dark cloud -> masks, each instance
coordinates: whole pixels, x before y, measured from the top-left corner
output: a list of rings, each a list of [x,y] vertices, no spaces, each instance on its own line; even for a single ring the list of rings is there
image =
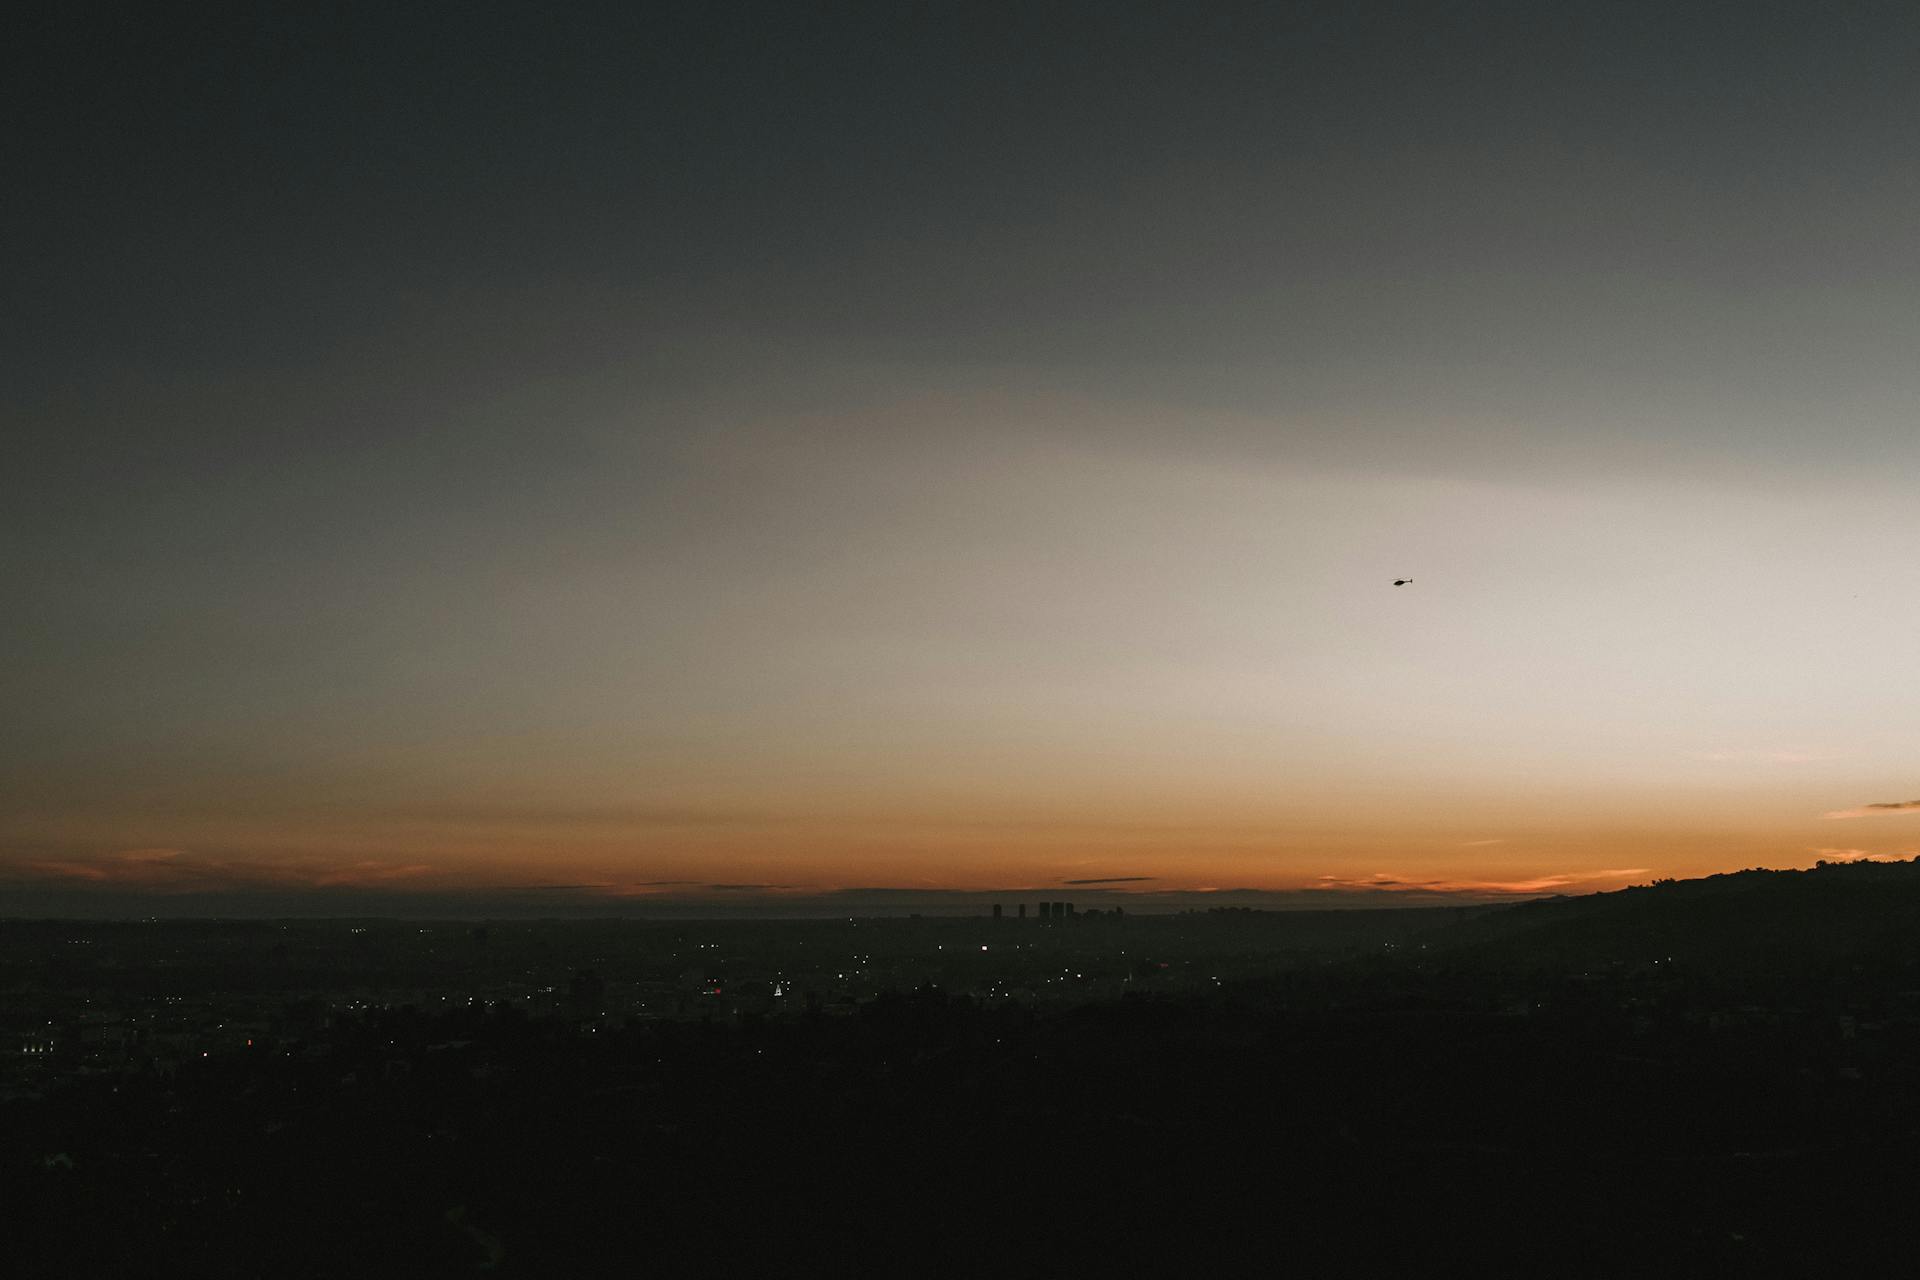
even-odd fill
[[[1062,880],[1062,884],[1072,886],[1088,886],[1137,882],[1155,880],[1154,876],[1118,876],[1111,877],[1072,879]]]

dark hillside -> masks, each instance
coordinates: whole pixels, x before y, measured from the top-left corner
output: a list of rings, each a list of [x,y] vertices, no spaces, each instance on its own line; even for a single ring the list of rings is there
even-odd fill
[[[1684,881],[1666,881],[1609,893],[1528,902],[1466,921],[1428,937],[1429,950],[1457,964],[1495,968],[1598,970],[1673,964],[1704,972],[1750,971],[1786,965],[1814,967],[1887,964],[1920,955],[1920,858],[1912,862],[1825,864],[1806,871],[1749,870]]]

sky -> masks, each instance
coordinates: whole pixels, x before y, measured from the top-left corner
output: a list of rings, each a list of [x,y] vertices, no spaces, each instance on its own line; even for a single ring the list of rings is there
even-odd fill
[[[1107,3],[34,5],[0,44],[4,400],[0,412],[0,914],[933,909],[1050,898],[1134,904],[1375,905],[1576,893],[1748,867],[1920,855],[1920,501],[1919,12],[1902,3]]]

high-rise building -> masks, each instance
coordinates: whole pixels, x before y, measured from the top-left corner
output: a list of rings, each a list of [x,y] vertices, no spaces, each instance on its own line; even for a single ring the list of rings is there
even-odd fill
[[[996,903],[992,905],[991,912],[992,917],[995,921],[999,921],[1003,916],[1002,904]]]
[[[1027,912],[1026,904],[1022,903],[1017,905],[1017,919],[1025,920]]]

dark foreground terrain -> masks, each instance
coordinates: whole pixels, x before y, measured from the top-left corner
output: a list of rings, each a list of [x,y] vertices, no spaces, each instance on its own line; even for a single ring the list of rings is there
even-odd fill
[[[607,978],[579,970],[540,1000],[439,998],[430,982],[410,1004],[293,996],[241,1038],[181,1058],[117,1042],[112,1066],[71,1019],[29,1045],[50,1067],[16,1079],[0,1111],[0,1193],[11,1274],[261,1276],[675,1274],[1433,1273],[1465,1266],[1492,1275],[1882,1274],[1904,1269],[1920,1159],[1920,866],[1901,864],[1738,875],[1459,916],[1401,917],[1384,940],[1351,923],[1307,946],[1276,916],[1192,917],[1178,928],[1242,964],[1232,975],[1062,999],[994,976],[963,992],[931,982],[854,1000],[691,1004],[670,1014],[608,1013]],[[145,977],[32,961],[31,930],[97,928],[12,923],[4,975],[15,997],[45,1000],[80,983],[126,1005]],[[1077,947],[1082,960],[1139,947],[1150,926],[1131,934],[1031,934],[1034,947]],[[1181,964],[1162,932],[1147,963],[1159,975]],[[1263,973],[1245,939],[1265,927],[1276,940]],[[917,938],[955,937],[959,922],[929,923]],[[255,981],[254,1006],[271,1005],[273,984]],[[1058,966],[1016,956],[1033,978]]]

